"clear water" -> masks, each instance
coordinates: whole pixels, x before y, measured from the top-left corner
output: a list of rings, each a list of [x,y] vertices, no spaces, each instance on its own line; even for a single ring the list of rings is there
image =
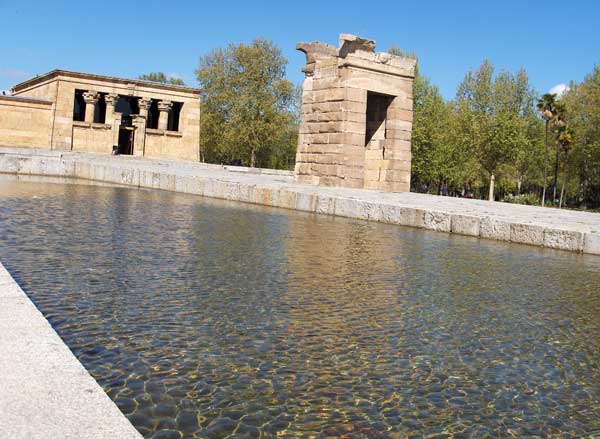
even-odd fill
[[[600,430],[600,258],[392,226],[211,200],[172,193],[84,185],[19,182],[0,179],[0,258],[83,364],[146,438],[284,437],[289,438],[487,438],[583,438]]]

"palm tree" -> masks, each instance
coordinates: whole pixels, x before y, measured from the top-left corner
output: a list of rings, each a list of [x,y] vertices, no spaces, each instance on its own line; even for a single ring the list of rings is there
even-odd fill
[[[561,191],[560,195],[559,208],[562,208],[565,186],[567,177],[568,155],[570,147],[573,142],[573,134],[572,129],[563,127],[558,137],[558,143],[561,145],[565,155],[564,159],[563,172],[563,179]]]
[[[559,136],[564,133],[564,128],[566,125],[565,117],[566,115],[566,107],[562,101],[558,100],[555,104],[554,116],[552,122],[554,126],[558,129],[557,137],[555,147],[555,165],[554,169],[553,192],[553,202],[555,202],[558,183],[559,157],[559,147],[562,145],[560,139],[559,141]]]
[[[542,206],[545,206],[545,200],[547,181],[548,155],[548,136],[549,122],[554,118],[556,99],[556,94],[546,93],[537,101],[537,108],[545,122],[545,150],[544,173],[544,178],[542,200]]]

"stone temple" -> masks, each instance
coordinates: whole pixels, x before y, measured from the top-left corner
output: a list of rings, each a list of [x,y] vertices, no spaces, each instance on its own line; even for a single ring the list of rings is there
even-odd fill
[[[340,34],[339,48],[321,42],[299,43],[296,48],[306,54],[298,147],[296,156],[295,177],[298,182],[325,186],[372,189],[393,192],[409,191],[411,170],[411,137],[415,60],[374,51],[376,42],[348,34]],[[0,146],[34,148],[200,161],[200,90],[195,88],[61,70],[55,70],[13,86],[13,96],[0,96]]]
[[[13,96],[0,96],[0,146],[6,146],[49,149],[110,154],[114,153],[155,158],[199,160],[200,114],[200,89],[140,80],[120,78],[61,70],[55,70],[18,84],[12,88]]]
[[[302,69],[306,76],[303,85],[300,131],[295,170],[296,180],[303,183],[330,186],[373,189],[397,192],[410,190],[411,156],[411,137],[413,110],[413,86],[416,60],[374,51],[376,42],[348,34],[340,34],[339,48],[321,42],[299,43],[296,48],[306,54],[306,66]]]

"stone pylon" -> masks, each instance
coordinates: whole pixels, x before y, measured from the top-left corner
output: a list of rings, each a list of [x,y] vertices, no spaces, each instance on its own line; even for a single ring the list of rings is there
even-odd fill
[[[410,190],[411,155],[411,137],[413,113],[413,84],[416,60],[374,51],[376,42],[348,34],[341,34],[338,48],[321,42],[299,43],[296,48],[306,54],[306,65],[302,70],[306,75],[303,85],[300,132],[296,160],[295,175],[297,181],[319,185],[374,189],[397,192]]]

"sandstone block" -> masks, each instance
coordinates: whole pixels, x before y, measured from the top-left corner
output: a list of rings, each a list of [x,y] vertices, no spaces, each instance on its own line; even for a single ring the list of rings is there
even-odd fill
[[[427,210],[424,215],[423,223],[423,227],[430,230],[449,232],[451,231],[451,214],[444,212],[439,212]]]
[[[410,156],[411,148],[411,144],[410,140],[395,139],[391,139],[387,138],[385,143],[386,147],[385,153],[387,158],[394,159],[403,159]]]
[[[583,250],[584,240],[584,234],[576,231],[552,229],[546,229],[544,232],[544,247],[580,252]]]
[[[413,111],[413,100],[411,97],[403,96],[396,96],[393,100],[388,109],[388,112],[395,109]]]
[[[351,122],[356,122],[364,125],[366,122],[366,113],[363,112],[345,111],[343,113],[344,120]]]
[[[544,229],[542,226],[530,224],[523,224],[513,223],[510,227],[510,241],[513,242],[534,245],[543,246],[544,242]]]
[[[368,160],[383,160],[383,150],[371,150],[367,149],[365,152],[365,159]]]
[[[455,233],[472,236],[479,236],[480,230],[480,218],[474,216],[453,214],[451,217],[451,231]]]
[[[333,112],[315,113],[316,119],[320,122],[333,122],[344,121],[345,113],[342,111],[335,111]]]
[[[387,160],[387,169],[393,171],[394,178],[391,180],[403,180],[408,171],[410,177],[411,165],[411,161],[407,160],[400,160],[394,159],[396,160]],[[397,179],[396,176],[400,176]]]
[[[402,130],[396,129],[388,129],[390,130],[386,130],[386,140],[388,139],[395,140],[410,141],[412,136],[411,135],[411,131]]]
[[[295,205],[297,210],[307,211],[312,212],[316,211],[316,197],[313,193],[297,192],[296,197],[296,203]]]
[[[587,232],[584,237],[584,241],[583,252],[586,253],[600,255],[600,232]]]
[[[339,79],[335,76],[321,76],[320,74],[319,78],[315,78],[313,82],[313,91],[316,91],[328,89],[334,89],[340,87],[340,83]]]
[[[342,88],[332,88],[334,89],[316,90],[312,92],[312,102],[325,102],[340,101],[344,101],[345,97],[345,90]],[[303,103],[304,101],[304,94],[303,96]]]
[[[320,179],[319,183],[321,186],[332,187],[338,187],[342,186],[342,179],[337,175],[325,175],[320,177]]]
[[[364,89],[347,87],[346,89],[345,87],[346,93],[345,99],[348,101],[361,103],[366,105],[367,99],[367,89]]]
[[[505,241],[510,241],[511,233],[511,227],[510,223],[509,223],[492,218],[486,217],[481,219],[479,228],[480,232],[480,237],[485,238],[498,240]]]
[[[238,201],[240,198],[240,184],[233,182],[223,182],[223,198],[227,200]]]
[[[388,119],[386,122],[386,131],[389,130],[412,131],[412,122],[399,119]]]
[[[410,184],[410,171],[394,170],[385,170],[385,180],[383,181],[390,182],[396,182]]]
[[[238,200],[241,202],[252,203],[254,198],[253,199],[253,195],[254,185],[250,184],[241,184],[239,185],[239,189]]]
[[[344,111],[358,113],[364,115],[366,114],[366,103],[362,103],[349,101],[344,101],[342,104],[342,108]]]
[[[341,181],[341,185],[342,187],[351,188],[363,188],[364,186],[364,180],[361,175],[361,178],[354,178],[346,177],[342,180]]]
[[[290,209],[295,209],[296,205],[296,200],[297,192],[293,190],[289,189],[281,189],[279,192],[279,200],[278,207]]]
[[[334,214],[335,210],[335,198],[323,195],[318,195],[316,202],[316,212],[323,214]]]

